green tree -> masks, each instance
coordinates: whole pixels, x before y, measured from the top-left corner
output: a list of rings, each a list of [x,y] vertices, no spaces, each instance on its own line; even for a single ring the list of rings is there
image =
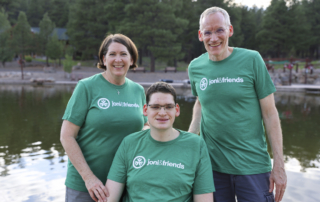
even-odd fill
[[[11,48],[10,45],[9,41],[10,39],[10,34],[9,30],[11,29],[10,23],[8,19],[8,15],[4,12],[4,9],[0,9],[0,60],[2,63],[3,67],[5,66],[5,62],[12,60],[14,53]]]
[[[320,0],[313,0],[311,1],[307,0],[303,0],[302,2],[303,8],[306,14],[306,17],[311,26],[311,32],[312,38],[310,39],[311,41],[309,48],[311,57],[315,57],[314,56],[318,59],[320,58],[320,53],[319,55],[320,49],[319,50],[320,44]]]
[[[56,61],[56,60],[60,58],[61,58],[63,51],[63,47],[61,43],[58,39],[58,37],[56,33],[54,33],[54,35],[49,39],[46,50],[46,56]],[[55,61],[55,65],[56,65],[56,63]]]
[[[32,44],[30,43],[32,40],[31,28],[29,24],[25,13],[24,12],[20,12],[17,23],[13,29],[13,45],[14,49],[17,54],[22,54],[22,56],[23,58],[26,53],[30,52]]]
[[[263,16],[261,31],[258,31],[257,38],[260,42],[260,47],[264,54],[272,55],[270,56],[274,57],[278,57],[285,56],[286,52],[288,51],[290,46],[289,41],[290,32],[288,31],[289,27],[290,17],[286,14],[288,14],[288,9],[286,5],[286,0],[272,0],[270,6],[266,9],[264,17]]]
[[[49,16],[52,21],[55,22],[56,26],[59,27],[63,27],[63,28],[67,26],[69,13],[69,0],[53,0],[51,6],[50,10],[48,10]]]
[[[8,16],[8,20],[9,20],[11,25],[12,25],[16,24],[18,16],[20,11],[23,11],[23,9],[21,5],[21,0],[0,0],[0,9],[2,8],[6,12]],[[23,2],[25,2],[24,0]]]
[[[82,53],[82,59],[88,59],[98,54],[98,50],[102,41],[109,30],[108,20],[106,16],[107,11],[103,8],[107,3],[103,0],[78,0],[74,2],[70,2],[70,11],[69,20],[67,26],[67,34],[70,39],[70,43],[75,47],[77,51]],[[114,12],[111,10],[107,12]]]
[[[151,72],[155,72],[155,60],[158,59],[166,61],[172,60],[175,58],[181,58],[183,55],[181,50],[182,44],[178,41],[178,37],[183,31],[183,27],[188,26],[188,20],[177,17],[175,13],[182,4],[182,0],[171,1],[167,0],[158,1],[150,0],[136,0],[126,5],[125,10],[127,15],[123,21],[120,24],[118,28],[121,32],[132,38],[135,43],[140,47],[145,47],[148,51],[151,63]]]
[[[314,41],[314,37],[312,36],[311,25],[310,21],[306,18],[305,10],[304,9],[300,2],[296,0],[292,0],[290,3],[288,12],[289,18],[290,16],[289,28],[288,32],[290,33],[290,38],[289,36],[288,42],[290,45],[291,53],[292,55],[295,52],[299,53],[303,52],[307,52],[310,46],[313,42]]]
[[[50,1],[36,0],[29,0],[27,4],[27,9],[26,13],[29,22],[32,27],[36,27],[38,26],[40,21],[42,18],[42,17],[46,11],[44,7],[46,6],[44,5],[50,3]]]
[[[48,15],[48,13],[45,13],[42,20],[40,21],[39,26],[40,28],[39,39],[41,46],[41,50],[39,51],[43,54],[45,54],[46,50],[46,47],[49,41],[50,36],[52,33],[55,27],[55,25],[51,20]],[[49,65],[48,60],[48,56],[46,56],[46,63],[48,67]]]
[[[255,18],[255,11],[252,9],[248,9],[248,7],[244,6],[242,7],[241,8],[241,23],[240,21],[241,30],[243,37],[243,41],[241,45],[241,47],[247,48],[250,49],[257,50],[257,47],[255,38],[257,31],[257,26]]]

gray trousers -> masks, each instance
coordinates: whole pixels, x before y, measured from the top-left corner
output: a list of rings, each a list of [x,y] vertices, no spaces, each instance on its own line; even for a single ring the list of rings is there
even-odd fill
[[[66,187],[66,189],[65,202],[95,202],[91,197],[89,193],[87,192],[85,192],[74,190],[70,188]]]

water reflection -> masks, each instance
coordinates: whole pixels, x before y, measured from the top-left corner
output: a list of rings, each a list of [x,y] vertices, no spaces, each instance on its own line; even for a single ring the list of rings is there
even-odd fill
[[[24,201],[40,202],[49,201],[64,201],[64,181],[66,173],[67,158],[59,140],[60,127],[62,122],[61,118],[73,90],[74,86],[41,87],[31,86],[12,86],[0,85],[0,197],[0,201]],[[288,185],[287,192],[283,201],[318,201],[317,192],[320,186],[320,96],[307,95],[302,93],[289,93],[279,92],[275,94],[275,99],[282,125],[284,140],[284,152],[288,177]],[[181,114],[176,120],[174,127],[187,130],[191,120],[192,110],[195,99],[191,94],[190,89],[177,89],[178,95],[178,101],[181,107]]]

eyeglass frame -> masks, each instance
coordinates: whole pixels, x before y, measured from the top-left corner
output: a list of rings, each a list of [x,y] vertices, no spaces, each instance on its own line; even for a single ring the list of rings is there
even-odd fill
[[[201,31],[201,32],[205,38],[209,38],[212,37],[213,32],[216,36],[221,36],[225,34],[223,33],[225,33],[227,29],[221,27],[219,28],[215,31],[214,32],[205,30]],[[211,34],[208,35],[207,36],[205,32],[209,32]],[[222,30],[222,32],[220,33],[217,31]]]
[[[164,108],[164,111],[170,111],[174,109],[177,105],[177,103],[173,104],[168,104],[164,105],[154,104],[149,104],[146,106],[150,106],[151,109],[155,111],[161,111],[162,108]],[[155,109],[151,107],[155,106],[160,107],[159,109]],[[173,107],[169,109],[168,110],[167,106],[170,105]]]

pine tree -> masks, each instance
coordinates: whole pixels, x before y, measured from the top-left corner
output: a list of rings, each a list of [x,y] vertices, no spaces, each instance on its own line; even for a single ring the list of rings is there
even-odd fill
[[[69,14],[69,0],[53,0],[51,5],[53,6],[48,11],[48,12],[50,19],[55,23],[57,27],[65,28],[67,26]]]
[[[50,36],[52,33],[55,27],[55,25],[51,20],[48,15],[48,13],[45,13],[42,20],[41,20],[39,24],[40,30],[39,36],[41,47],[40,53],[45,54],[46,50],[46,47],[49,41]],[[49,65],[48,60],[48,56],[46,56],[46,63],[48,67]]]
[[[0,12],[0,60],[2,63],[3,67],[5,66],[5,62],[9,61],[13,58],[14,54],[10,46],[10,34],[9,30],[11,29],[10,23],[8,19],[8,15],[4,12],[4,9],[1,9]]]
[[[63,47],[61,43],[60,41],[59,43],[58,37],[56,33],[54,33],[52,37],[51,36],[47,44],[46,51],[46,56],[50,58],[51,59],[56,60],[60,58],[61,58],[63,51]]]
[[[99,47],[107,32],[109,31],[108,20],[106,16],[107,11],[104,8],[106,1],[102,0],[78,0],[74,2],[70,2],[70,11],[69,20],[67,26],[67,34],[70,39],[70,43],[75,47],[77,51],[82,53],[82,59],[91,59],[93,56],[98,54]],[[112,12],[111,10],[107,12]]]
[[[30,26],[27,19],[26,15],[24,12],[20,12],[17,23],[14,27],[13,30],[13,43],[14,49],[17,54],[22,54],[22,56],[23,58],[26,53],[30,52],[32,44],[30,43],[32,40],[32,36]]]
[[[289,42],[288,42],[290,34],[289,31],[289,26],[290,18],[288,15],[288,9],[286,5],[286,0],[272,0],[270,5],[267,9],[264,16],[262,23],[262,30],[257,33],[257,38],[260,42],[260,47],[262,51],[266,54],[271,54],[271,56],[280,57],[285,55],[289,50]]]
[[[182,0],[171,1],[167,0],[158,1],[150,0],[137,0],[132,2],[125,7],[126,18],[122,22],[119,28],[122,32],[132,38],[135,43],[140,47],[145,47],[149,53],[151,64],[151,72],[155,72],[155,60],[158,59],[166,61],[172,60],[176,57],[181,58],[181,42],[178,41],[178,36],[183,32],[183,28],[188,25],[188,20],[175,16],[176,9],[182,4]]]

